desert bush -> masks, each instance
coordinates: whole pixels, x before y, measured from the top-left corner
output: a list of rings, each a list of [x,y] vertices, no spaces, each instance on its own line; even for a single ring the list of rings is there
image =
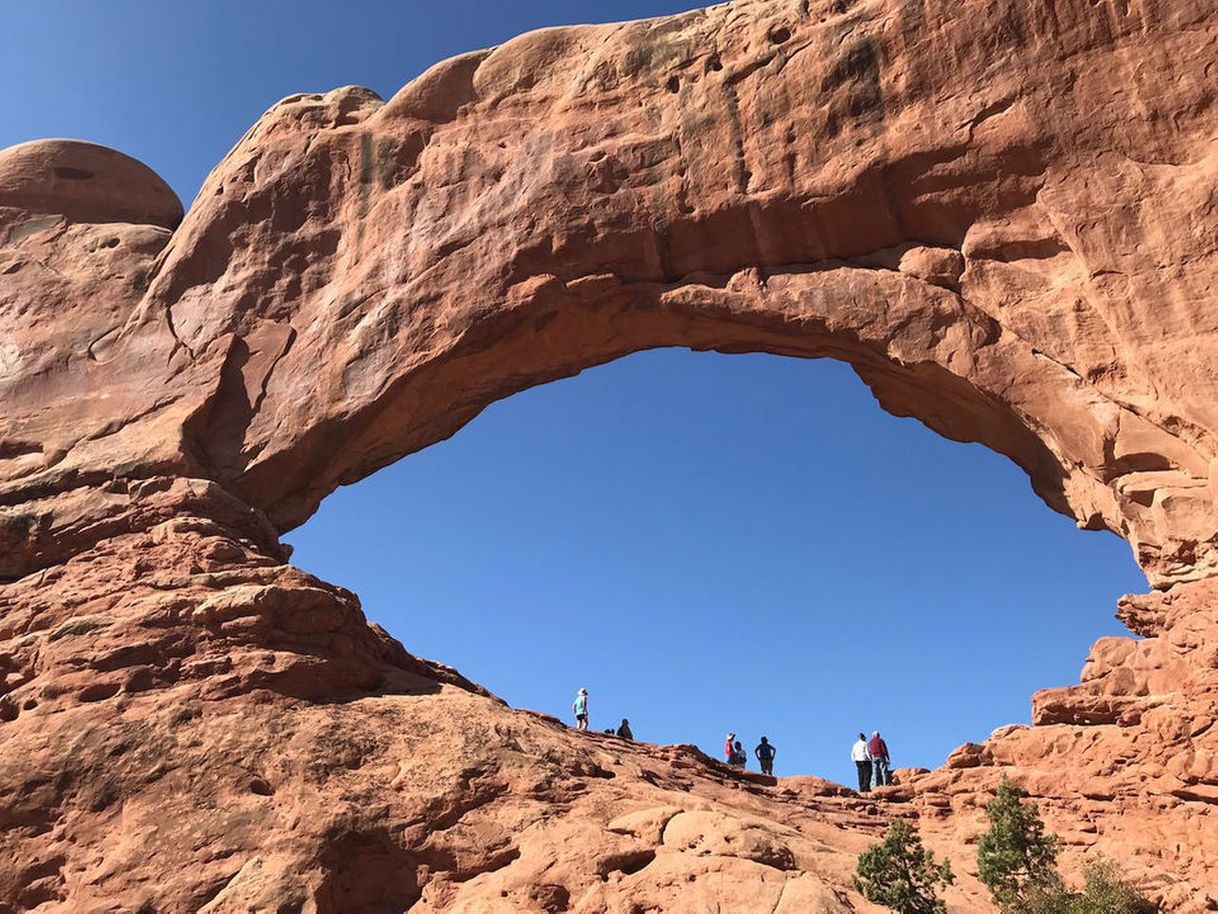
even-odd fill
[[[947,914],[944,902],[938,898],[938,887],[952,884],[954,878],[948,861],[936,862],[934,854],[923,846],[920,836],[907,822],[897,821],[889,829],[883,841],[870,847],[859,858],[854,886],[869,901],[886,906],[901,914]]]

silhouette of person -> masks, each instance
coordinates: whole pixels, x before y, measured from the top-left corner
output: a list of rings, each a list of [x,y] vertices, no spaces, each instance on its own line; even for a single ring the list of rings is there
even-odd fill
[[[764,774],[773,776],[773,761],[776,754],[776,749],[773,745],[769,743],[766,736],[762,736],[759,745],[755,748],[754,753],[760,764],[763,775]]]

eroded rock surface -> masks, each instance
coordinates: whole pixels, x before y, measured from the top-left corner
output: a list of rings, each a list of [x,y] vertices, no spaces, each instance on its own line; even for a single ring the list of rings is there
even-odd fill
[[[953,910],[987,910],[967,867],[986,799],[1004,773],[1030,788],[1068,844],[1068,867],[1097,852],[1123,859],[1171,911],[1218,909],[1218,514],[1215,250],[1215,9],[1183,0],[973,4],[743,1],[661,20],[546,30],[436,65],[387,102],[358,87],[286,99],[270,110],[213,172],[186,217],[160,178],[122,154],[71,141],[36,141],[0,153],[0,592],[0,911],[705,911],[869,911],[849,886],[855,856],[894,814],[917,817],[933,845],[965,871]],[[1124,600],[1118,613],[1143,640],[1105,638],[1093,648],[1078,685],[1037,694],[1031,727],[1010,727],[872,799],[811,779],[740,778],[684,747],[628,746],[507,708],[448,668],[419,660],[363,619],[356,597],[288,566],[279,535],[305,520],[329,491],[449,435],[495,399],[639,349],[667,345],[848,360],[888,410],[1011,456],[1050,507],[1128,538],[1157,592]]]

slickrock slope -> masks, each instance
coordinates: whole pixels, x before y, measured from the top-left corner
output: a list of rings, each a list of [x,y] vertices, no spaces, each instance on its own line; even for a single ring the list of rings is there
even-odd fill
[[[848,885],[854,857],[893,815],[916,817],[933,845],[967,871],[984,801],[1004,773],[1030,788],[1068,843],[1068,867],[1097,852],[1121,858],[1173,912],[1218,910],[1218,468],[1216,88],[1218,13],[1211,2],[1117,0],[999,3],[747,0],[662,20],[547,30],[439,64],[385,102],[358,87],[284,99],[219,164],[185,216],[163,181],[127,156],[76,141],[39,141],[0,152],[0,711],[0,912],[681,911],[868,912]],[[1143,640],[1105,638],[1093,648],[1078,685],[1036,695],[1031,728],[1007,728],[876,800],[811,780],[740,778],[686,748],[631,747],[505,707],[450,669],[417,659],[364,619],[354,596],[290,567],[278,536],[306,519],[328,492],[449,435],[495,399],[639,349],[667,345],[848,360],[888,410],[1010,456],[1050,507],[1128,538],[1157,591],[1124,599],[1118,613]],[[967,874],[951,897],[954,911],[988,909]]]

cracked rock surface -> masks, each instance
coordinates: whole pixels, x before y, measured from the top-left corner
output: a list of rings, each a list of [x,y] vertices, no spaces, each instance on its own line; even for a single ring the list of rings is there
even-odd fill
[[[0,152],[0,798],[0,912],[680,911],[839,912],[872,910],[849,887],[855,857],[893,816],[910,816],[964,875],[948,899],[961,912],[989,910],[969,868],[984,802],[1005,773],[1027,786],[1066,841],[1068,871],[1096,852],[1119,858],[1171,912],[1218,910],[1218,461],[1215,66],[1218,19],[1211,4],[1175,0],[1057,0],[1049,3],[745,0],[648,22],[549,29],[438,64],[387,101],[360,87],[288,98],[271,108],[217,167],[186,214],[161,179],[123,154],[71,140],[35,141]],[[887,410],[1010,456],[1050,508],[1127,538],[1156,591],[1123,599],[1117,613],[1140,638],[1102,638],[1075,685],[1036,694],[1031,727],[1009,727],[871,799],[815,779],[740,777],[686,747],[628,745],[508,708],[451,669],[418,659],[364,618],[355,596],[291,567],[279,536],[305,520],[330,491],[450,435],[495,399],[640,349],[670,345],[848,360]]]

